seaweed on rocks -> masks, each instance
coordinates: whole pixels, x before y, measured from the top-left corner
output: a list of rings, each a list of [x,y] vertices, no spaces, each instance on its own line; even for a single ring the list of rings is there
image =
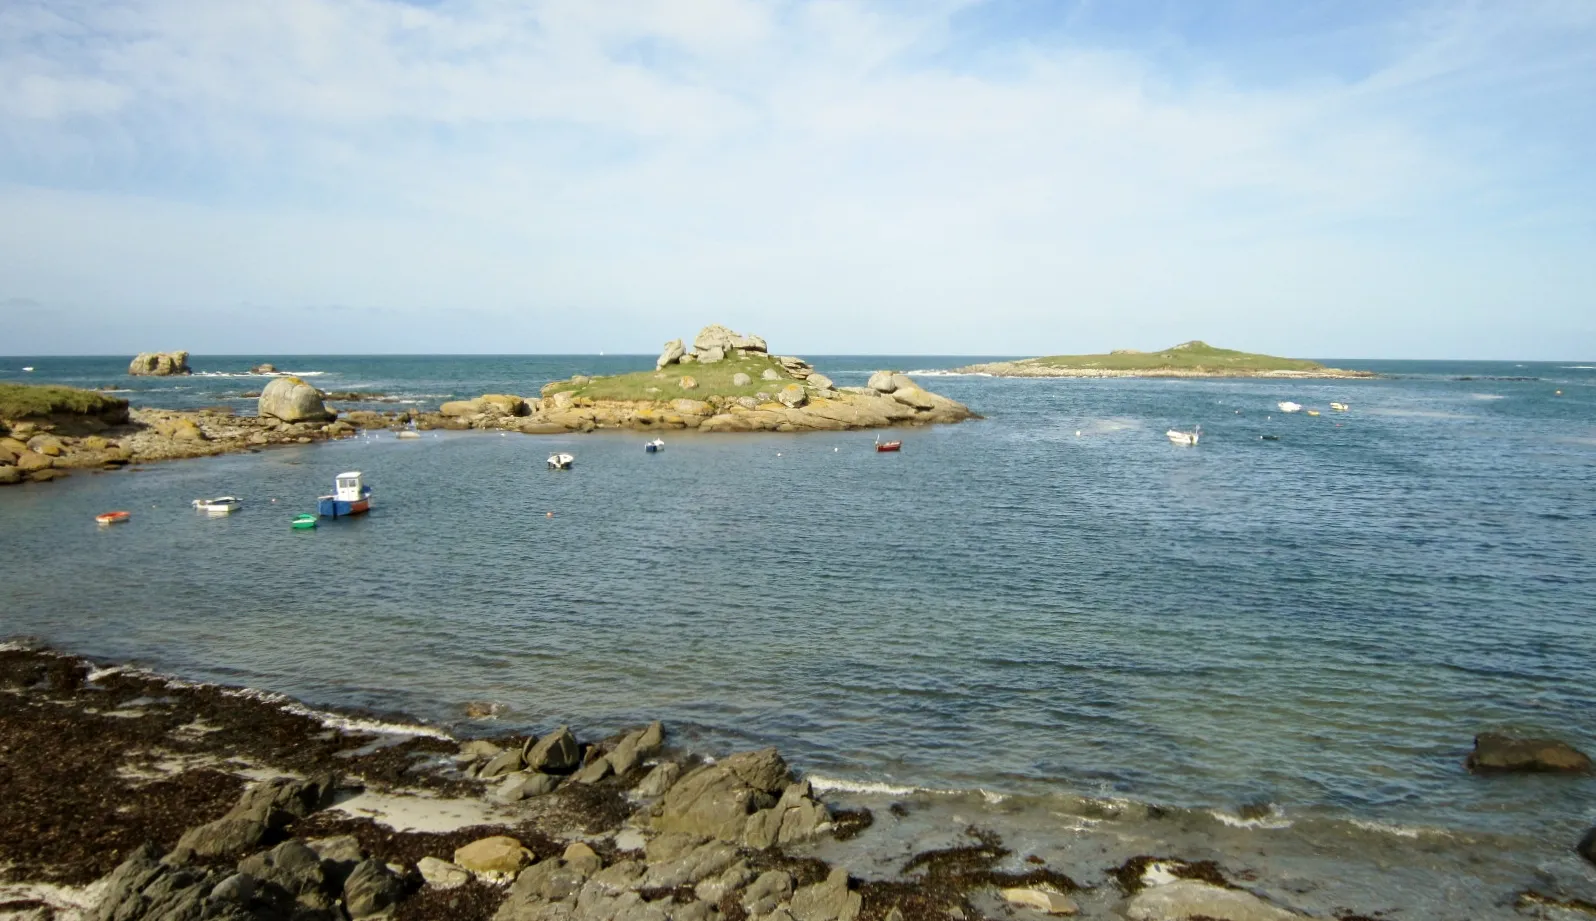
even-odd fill
[[[1078,891],[1081,887],[1067,875],[1042,867],[1021,872],[1010,872],[997,869],[998,864],[1013,853],[1003,845],[1000,835],[987,829],[971,828],[966,833],[975,840],[973,844],[921,852],[906,862],[901,871],[909,879],[865,882],[858,887],[863,899],[861,921],[883,921],[895,907],[906,921],[944,921],[950,917],[976,917],[980,915],[970,901],[970,894],[981,889],[1042,886],[1063,893]]]
[[[491,921],[508,893],[505,888],[474,879],[462,885],[451,889],[423,888],[401,901],[393,914],[393,921]]]
[[[1131,896],[1145,888],[1144,876],[1153,864],[1164,864],[1170,873],[1177,878],[1202,882],[1222,888],[1233,889],[1239,888],[1228,880],[1214,861],[1188,861],[1172,858],[1141,855],[1129,859],[1117,867],[1109,868],[1108,873],[1125,896]]]
[[[0,788],[6,791],[6,803],[0,811],[0,864],[11,864],[15,876],[77,885],[91,881],[113,870],[126,855],[148,840],[170,849],[188,827],[222,816],[237,798],[245,783],[231,774],[209,769],[190,770],[168,777],[140,778],[123,769],[139,750],[154,742],[144,719],[88,713],[29,695],[5,693],[0,694]]]
[[[354,836],[365,852],[386,862],[409,866],[428,856],[451,862],[457,849],[485,837],[507,834],[517,839],[540,859],[560,853],[564,845],[540,830],[526,825],[508,829],[502,825],[471,826],[447,832],[397,831],[370,818],[354,817],[334,811],[322,811],[296,823],[294,831],[298,837],[320,838],[348,835]]]
[[[870,828],[874,822],[874,814],[868,808],[834,810],[831,814],[832,834],[835,839],[841,841],[851,840]]]

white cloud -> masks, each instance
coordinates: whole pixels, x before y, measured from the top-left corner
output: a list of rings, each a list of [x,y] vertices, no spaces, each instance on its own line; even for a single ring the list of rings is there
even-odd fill
[[[1175,79],[1150,53],[1024,41],[963,58],[955,3],[891,7],[832,2],[772,4],[744,0],[407,4],[389,0],[282,0],[274,4],[22,1],[0,10],[0,176],[0,293],[123,317],[163,306],[349,304],[390,307],[411,321],[376,332],[381,350],[431,350],[454,308],[496,317],[492,332],[448,327],[448,349],[644,349],[707,321],[744,322],[792,350],[1029,352],[1156,344],[1199,336],[1226,344],[1314,354],[1418,353],[1431,315],[1451,315],[1481,354],[1496,346],[1501,310],[1548,331],[1540,348],[1558,352],[1593,280],[1589,203],[1537,177],[1577,163],[1573,143],[1593,140],[1589,106],[1536,95],[1591,85],[1589,6],[1559,2],[1451,9],[1378,25],[1393,51],[1369,77],[1352,82],[1311,67],[1269,84],[1241,80],[1216,60],[1195,79]],[[1530,132],[1520,123],[1543,106],[1565,119]],[[616,322],[598,345],[582,310]],[[1524,314],[1519,285],[1535,290],[1536,311]]]

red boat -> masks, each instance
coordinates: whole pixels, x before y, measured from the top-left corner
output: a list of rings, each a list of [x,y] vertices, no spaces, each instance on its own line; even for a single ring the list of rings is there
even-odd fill
[[[878,452],[897,452],[901,451],[902,441],[889,441],[887,442],[877,442],[875,446]]]

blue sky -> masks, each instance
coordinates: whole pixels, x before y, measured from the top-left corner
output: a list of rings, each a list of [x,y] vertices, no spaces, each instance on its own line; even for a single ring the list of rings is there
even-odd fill
[[[646,352],[712,321],[752,330],[791,352],[1026,354],[1157,347],[1192,338],[1250,350],[1328,357],[1596,358],[1596,4],[1585,0],[1435,3],[1400,0],[896,0],[868,3],[725,0],[273,0],[10,0],[0,5],[0,354],[124,353],[170,347],[202,353],[341,352]]]

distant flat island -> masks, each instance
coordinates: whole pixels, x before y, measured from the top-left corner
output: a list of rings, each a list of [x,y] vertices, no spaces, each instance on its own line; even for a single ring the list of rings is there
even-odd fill
[[[1371,378],[1377,376],[1373,372],[1330,368],[1310,360],[1285,358],[1214,347],[1200,340],[1193,340],[1159,351],[1147,352],[1130,349],[1116,350],[1105,354],[1061,355],[970,365],[956,370],[961,373],[977,373],[1003,377],[1143,377],[1224,378],[1247,377],[1287,378]]]

